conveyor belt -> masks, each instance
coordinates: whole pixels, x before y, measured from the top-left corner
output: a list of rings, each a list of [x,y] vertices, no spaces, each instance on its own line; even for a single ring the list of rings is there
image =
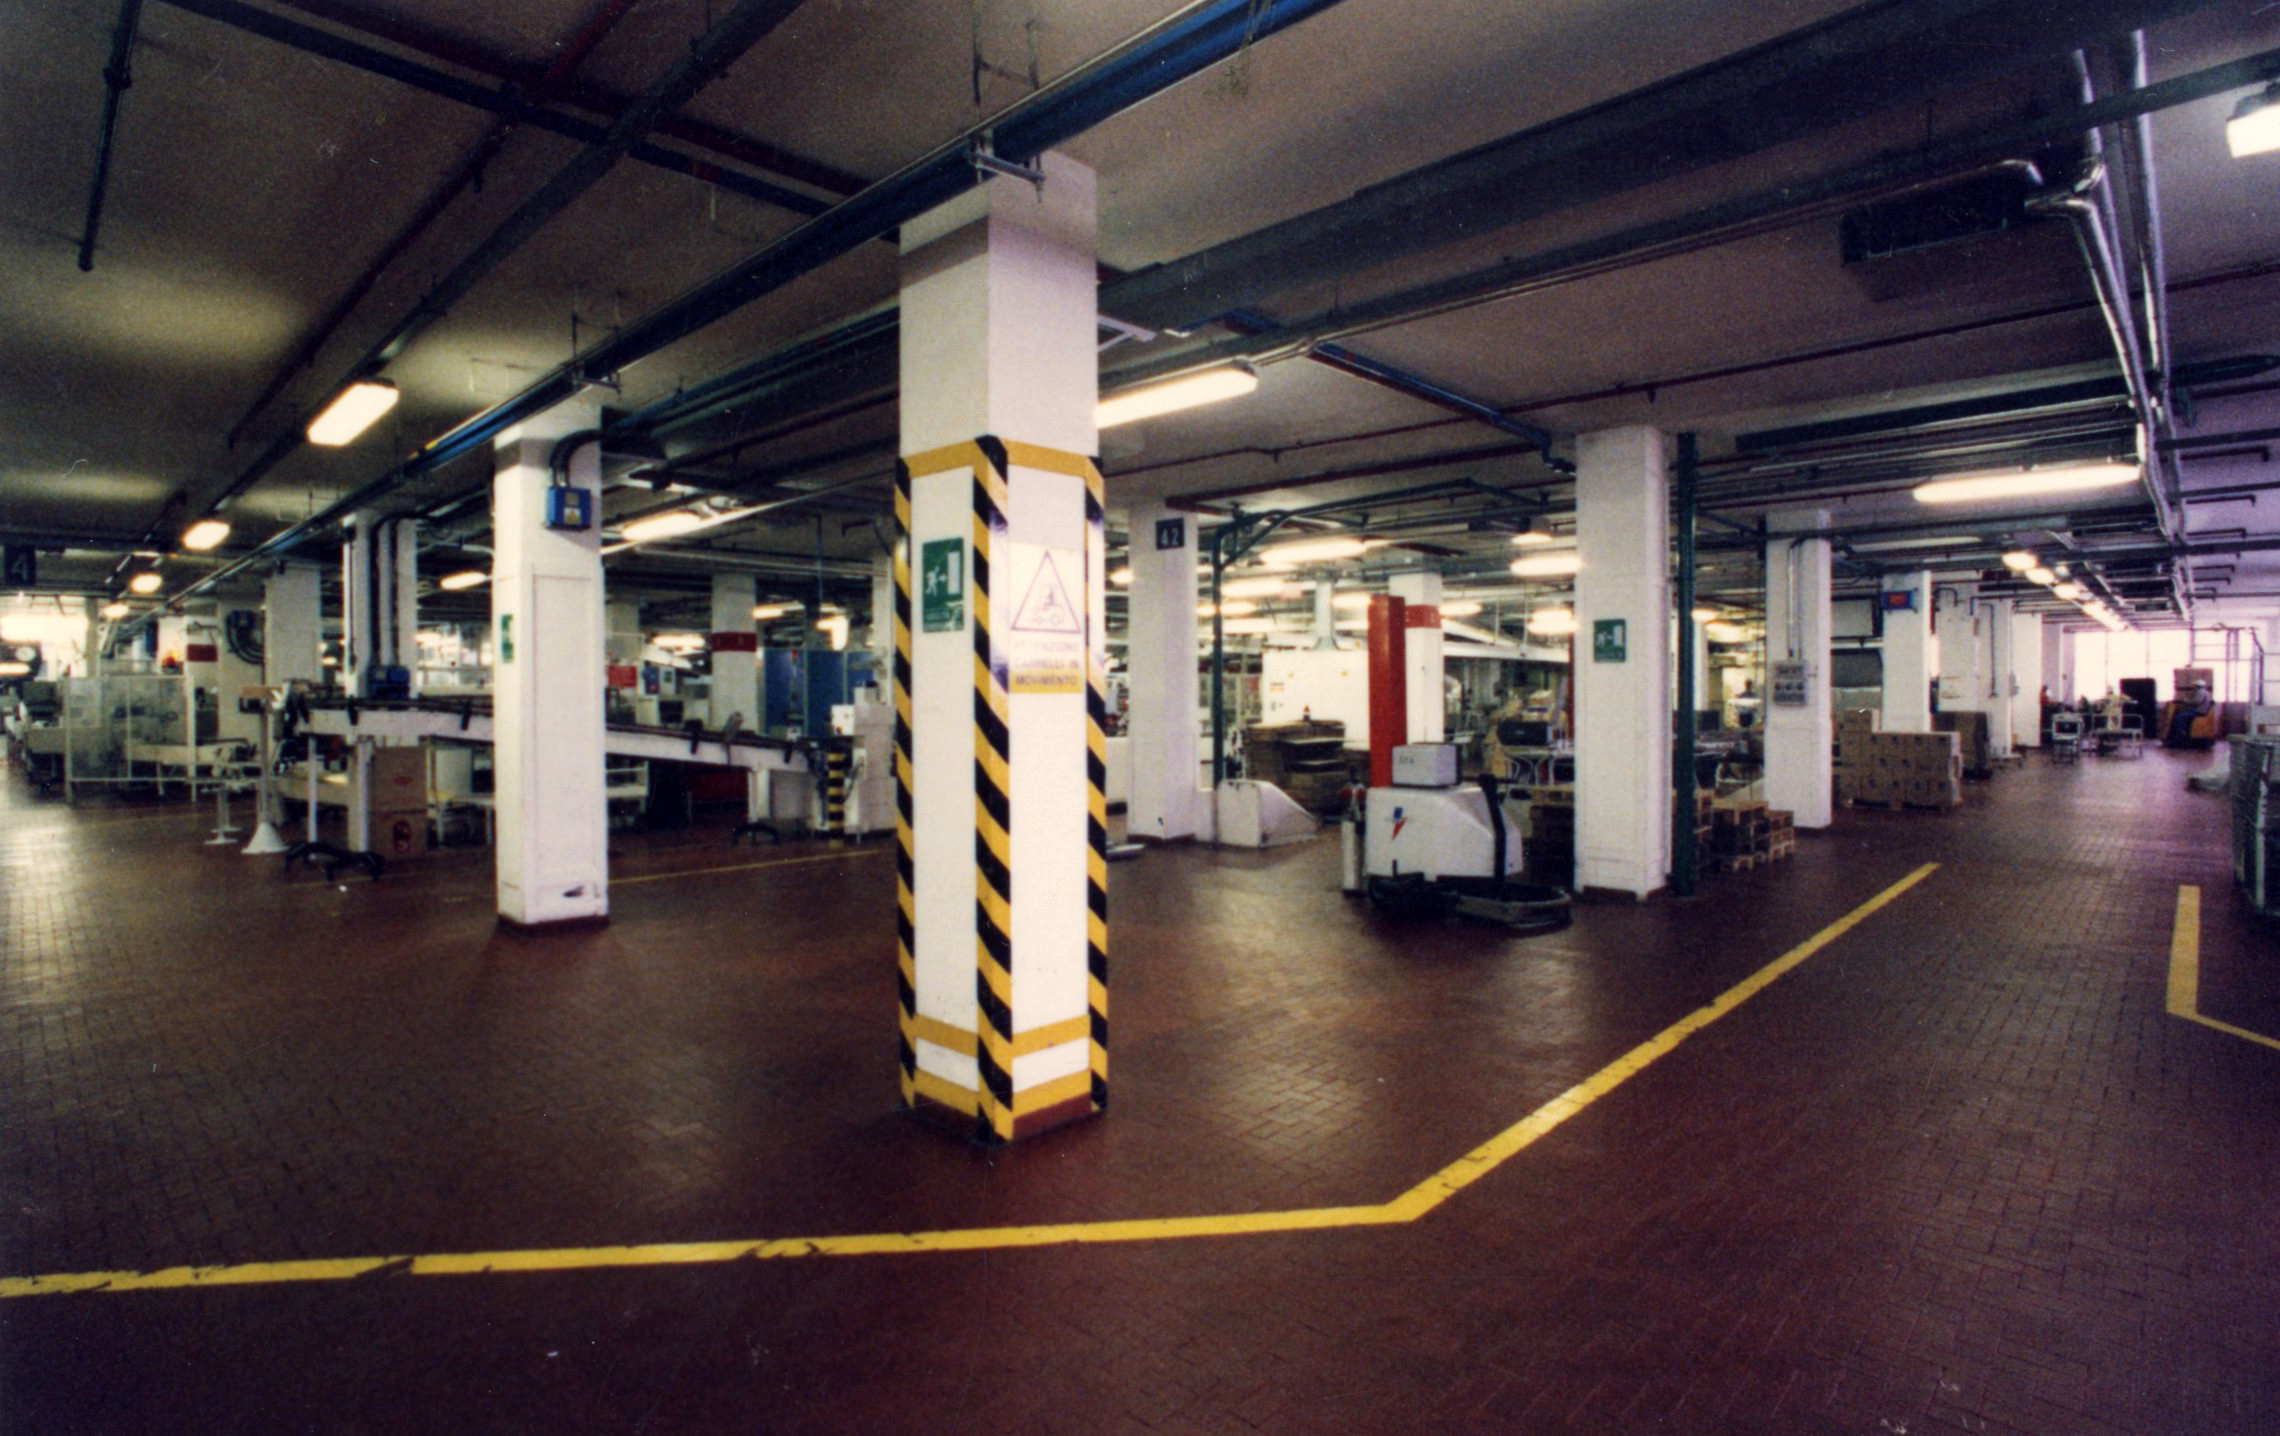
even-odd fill
[[[308,703],[304,730],[331,737],[371,737],[385,742],[406,743],[427,739],[487,744],[494,741],[489,703],[470,699],[416,699],[412,700],[313,700]],[[604,748],[611,757],[700,763],[764,771],[810,772],[810,744],[743,733],[728,736],[718,731],[633,724],[608,724]]]

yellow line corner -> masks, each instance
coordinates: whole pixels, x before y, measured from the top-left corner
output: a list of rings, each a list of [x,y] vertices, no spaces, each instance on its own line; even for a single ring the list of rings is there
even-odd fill
[[[1053,1245],[1178,1240],[1405,1224],[1418,1220],[1632,1078],[1929,877],[1940,865],[1928,862],[1730,988],[1384,1204],[1276,1211],[985,1228],[728,1241],[307,1260],[215,1266],[0,1277],[0,1300],[77,1292],[126,1292],[234,1285],[338,1281],[388,1275],[432,1276],[723,1263],[729,1261],[1010,1249]]]
[[[2280,1039],[2204,1016],[2199,1010],[2198,992],[2201,889],[2196,885],[2180,885],[2174,919],[2165,1003],[2169,1014],[2249,1042],[2280,1050]]]

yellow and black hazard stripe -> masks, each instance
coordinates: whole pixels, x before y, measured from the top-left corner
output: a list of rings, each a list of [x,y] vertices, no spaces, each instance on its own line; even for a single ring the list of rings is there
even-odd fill
[[[892,698],[895,709],[892,761],[896,809],[897,933],[900,1100],[905,1109],[915,1105],[917,1074],[917,1031],[911,692],[912,679],[911,596],[911,470],[898,459],[895,484],[897,536],[893,560],[893,615]]]
[[[1085,607],[1087,828],[1089,841],[1087,860],[1087,932],[1090,1096],[1095,1110],[1104,1110],[1108,1102],[1108,940],[1106,750],[1107,704],[1100,635],[1092,632],[1093,607],[1089,593]],[[1105,556],[1103,481],[1095,460],[1085,466],[1086,557],[1085,568],[1087,587],[1102,570]]]
[[[1014,1137],[1012,973],[1011,764],[1006,665],[993,640],[991,592],[993,555],[1007,530],[1007,455],[1003,443],[986,435],[975,443],[981,460],[974,465],[972,483],[973,532],[971,569],[973,601],[977,912],[977,999],[980,1019],[978,1051],[980,1136],[986,1141],[1005,1142]]]

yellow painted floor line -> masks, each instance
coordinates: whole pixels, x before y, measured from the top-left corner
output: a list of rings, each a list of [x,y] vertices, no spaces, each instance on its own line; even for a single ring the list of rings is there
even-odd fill
[[[2180,885],[2175,913],[2167,987],[2167,1011],[2172,1015],[2243,1040],[2280,1050],[2280,1039],[2206,1017],[2199,1011],[2198,994],[2201,891],[2197,885]]]
[[[0,1300],[80,1292],[125,1292],[224,1286],[340,1281],[400,1275],[421,1276],[584,1270],[820,1257],[886,1255],[1188,1239],[1405,1224],[1416,1221],[1651,1065],[1696,1033],[1728,1014],[1930,876],[1939,865],[1928,862],[1735,985],[1402,1194],[1383,1204],[1248,1213],[870,1234],[328,1259],[0,1277]],[[812,856],[745,866],[764,867],[824,860]]]
[[[837,861],[891,851],[886,845],[873,846],[799,857],[764,860],[756,862],[671,871],[611,879],[612,887],[709,875]]]

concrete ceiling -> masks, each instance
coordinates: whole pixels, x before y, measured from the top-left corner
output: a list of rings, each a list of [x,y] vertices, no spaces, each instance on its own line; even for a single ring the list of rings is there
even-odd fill
[[[154,0],[143,9],[92,273],[75,265],[102,109],[114,0],[60,0],[0,11],[0,60],[12,84],[0,131],[0,532],[79,541],[44,566],[50,580],[101,589],[131,539],[167,549],[181,528],[579,147],[524,125],[499,144],[479,187],[451,200],[265,409],[248,408],[365,268],[495,127],[492,116]],[[2114,369],[2084,269],[2051,244],[1988,252],[1878,299],[1839,265],[1835,218],[1827,216],[1366,335],[1352,346],[1566,437],[1617,422],[1697,429],[1714,456],[1743,430]],[[1302,214],[1450,155],[1602,102],[1845,11],[1841,0],[1583,0],[1483,7],[1475,0],[1349,0],[1095,129],[1068,147],[1101,174],[1101,260],[1118,271],[1166,262]],[[572,343],[636,318],[793,228],[796,215],[678,174],[623,161],[389,363],[406,399],[393,417],[349,450],[294,449],[231,508],[236,552],[390,468],[402,454],[571,357]],[[660,144],[757,174],[753,146],[782,154],[772,179],[823,201],[889,173],[1026,93],[1030,66],[1048,80],[1178,7],[1165,0],[984,0],[976,5],[814,0],[693,101],[682,117],[744,145],[738,161],[664,135]],[[1495,428],[1316,364],[1274,363],[1250,400],[1115,431],[1103,444],[1113,501],[1247,487],[1246,504],[1310,501],[1454,474],[1563,492],[1539,458],[1511,453],[1403,472],[1425,455],[1513,445]],[[1255,307],[1286,318],[1886,156],[2065,103],[2072,76],[2048,58],[1732,161],[1390,261],[1357,252],[1332,280],[1260,284]],[[2279,156],[2232,161],[2221,134],[2237,91],[2162,112],[2152,121],[2181,363],[2280,350]],[[272,13],[487,86],[544,69],[604,11],[622,11],[563,91],[631,95],[669,65],[725,4],[548,0],[248,0]],[[892,248],[874,243],[624,371],[622,404],[636,407],[893,299]],[[2280,45],[2280,11],[2252,0],[2218,0],[2148,31],[2155,81]],[[2270,480],[2270,456],[2253,446],[2182,466],[2188,486],[2222,493],[2186,513],[2211,542],[2280,534],[2274,499],[2236,490]],[[895,411],[886,402],[736,455],[738,471],[848,452],[809,479],[882,473]],[[816,520],[804,512],[716,540],[752,552],[814,552]],[[2273,398],[2252,384],[2200,413],[2204,432],[2271,427]],[[827,556],[861,560],[876,546],[866,510],[838,509],[821,526]],[[422,478],[391,502],[421,507],[481,488],[480,460]],[[2280,594],[2280,559],[2250,552],[2210,591]],[[1907,517],[1904,497],[1842,506],[1866,524]],[[1276,493],[1262,485],[1359,467],[1370,477]]]

